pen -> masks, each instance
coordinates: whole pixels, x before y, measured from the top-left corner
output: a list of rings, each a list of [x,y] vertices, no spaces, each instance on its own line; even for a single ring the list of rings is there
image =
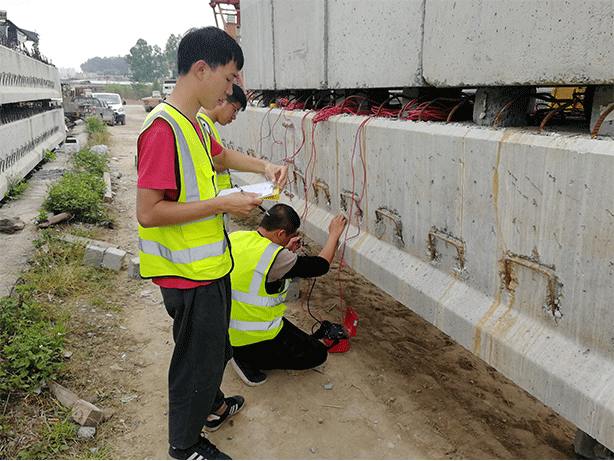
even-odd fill
[[[257,206],[262,212],[268,216],[270,216],[270,213],[261,205],[257,205]],[[236,185],[236,186],[240,191],[241,193],[245,194],[245,192],[240,186]]]

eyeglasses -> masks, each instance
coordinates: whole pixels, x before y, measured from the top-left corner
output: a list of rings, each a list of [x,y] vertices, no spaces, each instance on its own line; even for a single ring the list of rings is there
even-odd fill
[[[233,114],[235,114],[235,116],[237,112],[241,109],[241,105],[237,105],[233,103],[234,104],[231,104],[234,110],[233,109]]]

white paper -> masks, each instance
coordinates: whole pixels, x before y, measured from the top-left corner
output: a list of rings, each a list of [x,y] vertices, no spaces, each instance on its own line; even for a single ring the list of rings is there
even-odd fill
[[[277,188],[277,185],[271,181],[250,185],[240,186],[242,187],[236,186],[228,189],[224,189],[219,191],[218,196],[224,196],[232,193],[241,192],[256,193],[259,195],[255,198],[264,198],[274,194]]]

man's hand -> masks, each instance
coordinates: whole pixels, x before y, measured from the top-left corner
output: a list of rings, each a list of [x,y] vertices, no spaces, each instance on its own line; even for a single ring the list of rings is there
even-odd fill
[[[285,248],[293,252],[297,251],[302,245],[302,238],[300,237],[293,237],[286,246]]]
[[[246,217],[256,207],[262,204],[262,200],[257,198],[259,194],[244,192],[239,192],[226,195],[219,198],[224,200],[225,202],[223,206],[228,213],[241,217]]]
[[[347,219],[342,215],[336,215],[331,221],[329,225],[329,234],[332,236],[336,236],[337,240],[340,237],[347,223]]]
[[[288,171],[288,166],[282,166],[267,162],[267,164],[265,167],[265,173],[269,178],[272,181],[278,185],[281,191],[285,186],[287,181]]]

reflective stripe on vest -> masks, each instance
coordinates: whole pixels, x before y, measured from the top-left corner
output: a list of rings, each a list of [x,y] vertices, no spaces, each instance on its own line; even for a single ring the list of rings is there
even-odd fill
[[[228,327],[238,330],[243,331],[267,331],[272,330],[281,326],[282,322],[282,317],[279,317],[269,322],[254,322],[242,321],[231,319]]]
[[[226,275],[232,268],[232,260],[221,214],[217,214],[184,224],[145,228],[139,225],[139,242],[141,275],[145,278],[154,277],[180,277],[197,281],[216,280]],[[181,188],[178,202],[193,202],[212,198],[218,195],[210,152],[210,140],[205,135],[204,144],[199,138],[193,126],[191,122],[170,105],[164,103],[157,106],[146,119],[141,130],[142,135],[158,117],[162,119],[172,128],[178,154]],[[190,137],[190,141],[186,135],[186,130]]]
[[[139,248],[144,254],[159,256],[175,264],[186,264],[193,263],[200,260],[221,255],[225,252],[228,247],[226,239],[222,241],[184,250],[172,250],[157,242],[140,238],[139,241]]]

